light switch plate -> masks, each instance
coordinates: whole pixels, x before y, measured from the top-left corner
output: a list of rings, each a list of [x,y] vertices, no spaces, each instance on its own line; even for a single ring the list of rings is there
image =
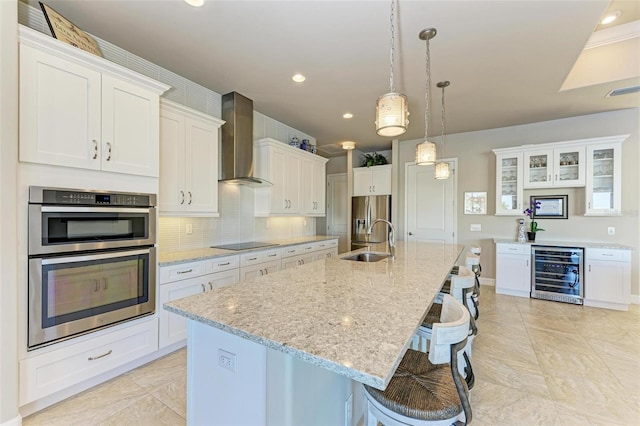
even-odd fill
[[[481,231],[481,224],[471,224],[470,227],[470,231],[475,231],[473,232]]]
[[[612,236],[615,235],[615,227],[608,227],[608,235]]]

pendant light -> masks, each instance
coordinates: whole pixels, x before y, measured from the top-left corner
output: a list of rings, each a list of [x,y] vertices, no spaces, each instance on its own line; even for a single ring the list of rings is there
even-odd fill
[[[441,138],[442,146],[442,152],[441,152],[443,159],[445,156],[445,146],[446,142],[445,127],[446,123],[445,112],[445,102],[444,89],[450,85],[450,81],[443,81],[437,83],[437,87],[442,89],[442,110],[441,126],[442,134]],[[451,172],[449,162],[442,161],[435,164],[434,173],[434,178],[440,180],[449,178]]]
[[[395,92],[394,77],[395,32],[394,22],[395,18],[394,8],[396,0],[391,0],[391,7],[390,23],[391,31],[390,71],[390,87],[389,92],[379,97],[376,103],[376,131],[378,135],[386,137],[393,137],[401,135],[406,132],[408,123],[408,104],[407,97],[403,94]]]
[[[429,28],[421,31],[419,34],[419,39],[426,41],[426,60],[425,64],[426,72],[425,97],[425,110],[424,108],[425,130],[424,141],[416,146],[416,156],[415,163],[418,165],[431,165],[435,163],[436,159],[436,145],[428,140],[429,111],[431,78],[430,73],[430,59],[429,40],[435,37],[437,33],[436,28]]]

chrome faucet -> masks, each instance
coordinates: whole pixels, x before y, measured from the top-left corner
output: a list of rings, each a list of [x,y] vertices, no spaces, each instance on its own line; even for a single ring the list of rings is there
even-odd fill
[[[390,231],[389,232],[388,242],[389,248],[389,252],[392,258],[395,259],[395,228],[393,224],[389,221],[384,219],[375,219],[367,229],[367,235],[371,235],[373,227],[376,223],[381,222],[386,223],[388,226]]]

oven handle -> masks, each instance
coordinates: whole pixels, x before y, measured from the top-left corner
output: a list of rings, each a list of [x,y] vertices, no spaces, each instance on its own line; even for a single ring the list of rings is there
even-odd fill
[[[40,208],[41,212],[75,212],[84,213],[88,212],[95,213],[93,212],[122,213],[149,213],[151,209],[149,208],[131,208],[109,207],[81,207],[51,206],[43,206]]]
[[[92,254],[87,255],[83,256],[73,256],[50,258],[42,258],[41,262],[43,266],[44,265],[50,265],[64,263],[70,263],[88,261],[105,259],[109,259],[150,253],[150,249],[143,249],[139,250],[135,250],[121,251],[112,253]]]

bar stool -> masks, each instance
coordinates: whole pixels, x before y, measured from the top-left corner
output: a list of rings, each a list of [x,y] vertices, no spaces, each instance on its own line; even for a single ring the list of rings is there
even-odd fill
[[[460,375],[458,365],[458,354],[464,351],[468,335],[470,315],[464,305],[449,295],[445,295],[443,299],[440,321],[433,324],[428,353],[408,349],[401,361],[386,389],[382,391],[367,385],[362,388],[366,404],[364,425],[374,426],[381,421],[385,426],[408,425],[452,424],[459,421],[468,424],[472,419],[472,413],[467,385]]]

